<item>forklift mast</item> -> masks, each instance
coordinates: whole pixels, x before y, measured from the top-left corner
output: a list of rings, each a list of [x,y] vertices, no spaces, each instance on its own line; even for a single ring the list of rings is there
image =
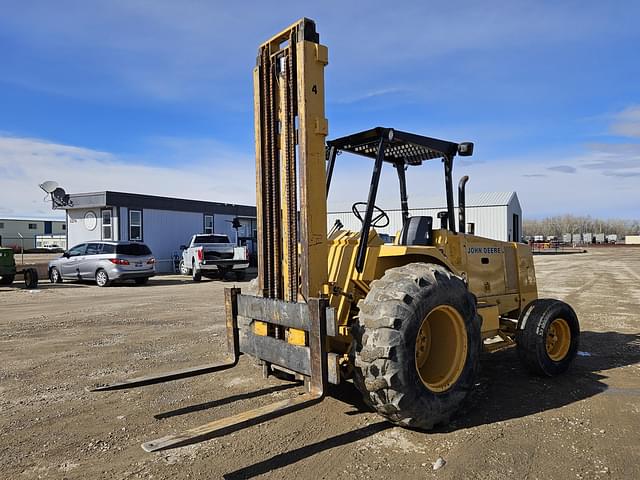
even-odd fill
[[[335,314],[322,290],[328,281],[328,259],[325,172],[325,139],[327,132],[327,121],[324,116],[324,67],[327,63],[327,48],[319,44],[314,22],[305,18],[289,27],[260,46],[254,76],[256,167],[259,274],[259,296],[241,294],[238,288],[225,288],[225,303],[228,355],[223,361],[128,380],[92,389],[95,391],[109,391],[140,387],[227,370],[237,365],[240,355],[249,354],[261,360],[268,369],[273,363],[307,379],[308,393],[213,421],[182,432],[146,442],[142,446],[146,452],[178,447],[235,431],[312,405],[324,399],[329,378],[326,335],[336,335]],[[334,368],[331,378],[338,383],[337,360],[332,356]],[[298,257],[298,236],[300,240],[300,257]]]
[[[258,249],[258,274],[259,288],[263,297],[294,302],[315,297],[319,297],[328,280],[327,265],[327,207],[324,181],[317,181],[325,178],[325,139],[328,129],[324,108],[324,68],[328,61],[328,49],[320,44],[314,21],[304,18],[275,36],[260,46],[254,74],[254,88]],[[298,239],[301,247],[298,253]]]

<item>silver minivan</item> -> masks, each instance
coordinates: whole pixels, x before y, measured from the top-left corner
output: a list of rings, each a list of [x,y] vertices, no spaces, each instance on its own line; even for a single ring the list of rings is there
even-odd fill
[[[147,245],[137,242],[111,241],[96,241],[79,244],[66,251],[60,258],[50,261],[48,266],[49,278],[52,283],[61,283],[64,279],[75,280],[95,280],[98,286],[105,287],[115,281],[134,280],[136,284],[145,284],[151,276],[155,276],[155,259]]]

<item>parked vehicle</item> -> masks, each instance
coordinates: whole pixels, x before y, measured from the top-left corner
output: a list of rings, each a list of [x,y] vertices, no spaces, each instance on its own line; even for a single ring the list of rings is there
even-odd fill
[[[201,280],[202,276],[211,277],[218,274],[222,279],[229,271],[234,271],[238,279],[243,278],[249,265],[249,256],[247,247],[238,247],[231,243],[227,235],[219,234],[196,234],[191,237],[188,246],[182,245],[182,258],[180,264],[180,272],[184,275],[192,275],[193,280],[197,282]]]
[[[14,252],[11,248],[4,248],[0,247],[0,285],[10,285],[14,282],[16,274],[23,274],[26,288],[32,289],[38,287],[38,276],[36,268],[29,268],[18,270],[16,267]]]
[[[98,286],[105,287],[116,281],[134,280],[139,285],[147,283],[148,279],[155,275],[155,259],[147,245],[137,242],[111,241],[96,241],[79,244],[66,251],[61,257],[51,261],[48,266],[49,278],[52,283],[59,283],[66,279],[71,280],[95,280]]]

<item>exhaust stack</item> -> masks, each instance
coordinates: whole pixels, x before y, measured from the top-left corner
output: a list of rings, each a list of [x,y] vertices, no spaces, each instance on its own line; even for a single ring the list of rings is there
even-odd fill
[[[465,199],[465,187],[470,177],[465,175],[460,179],[458,187],[458,195],[459,213],[458,217],[459,223],[459,233],[466,233],[465,227],[466,225]]]

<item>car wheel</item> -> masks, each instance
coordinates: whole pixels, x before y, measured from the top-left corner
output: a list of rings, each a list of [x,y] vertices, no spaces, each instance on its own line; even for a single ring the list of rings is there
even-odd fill
[[[137,278],[135,279],[135,283],[138,285],[144,285],[148,283],[149,279],[149,277],[143,277],[141,278]]]
[[[192,272],[190,270],[185,263],[184,260],[181,260],[179,266],[179,270],[180,274],[184,275],[188,275]]]
[[[95,278],[96,284],[100,287],[105,287],[109,285],[110,281],[108,276],[105,270],[101,269],[99,269],[96,273]]]
[[[202,274],[201,271],[196,269],[195,266],[195,261],[192,266],[192,280],[195,282],[200,282],[202,278]]]
[[[230,271],[231,271],[231,268],[229,267],[224,267],[220,266],[219,268],[218,266],[218,271],[219,277],[221,280],[225,280],[225,279]]]
[[[32,289],[37,288],[38,284],[38,274],[36,269],[32,268],[29,268],[24,271],[24,277],[25,287],[28,289]]]
[[[63,280],[59,270],[55,267],[52,267],[49,273],[49,278],[51,283],[62,283]]]

